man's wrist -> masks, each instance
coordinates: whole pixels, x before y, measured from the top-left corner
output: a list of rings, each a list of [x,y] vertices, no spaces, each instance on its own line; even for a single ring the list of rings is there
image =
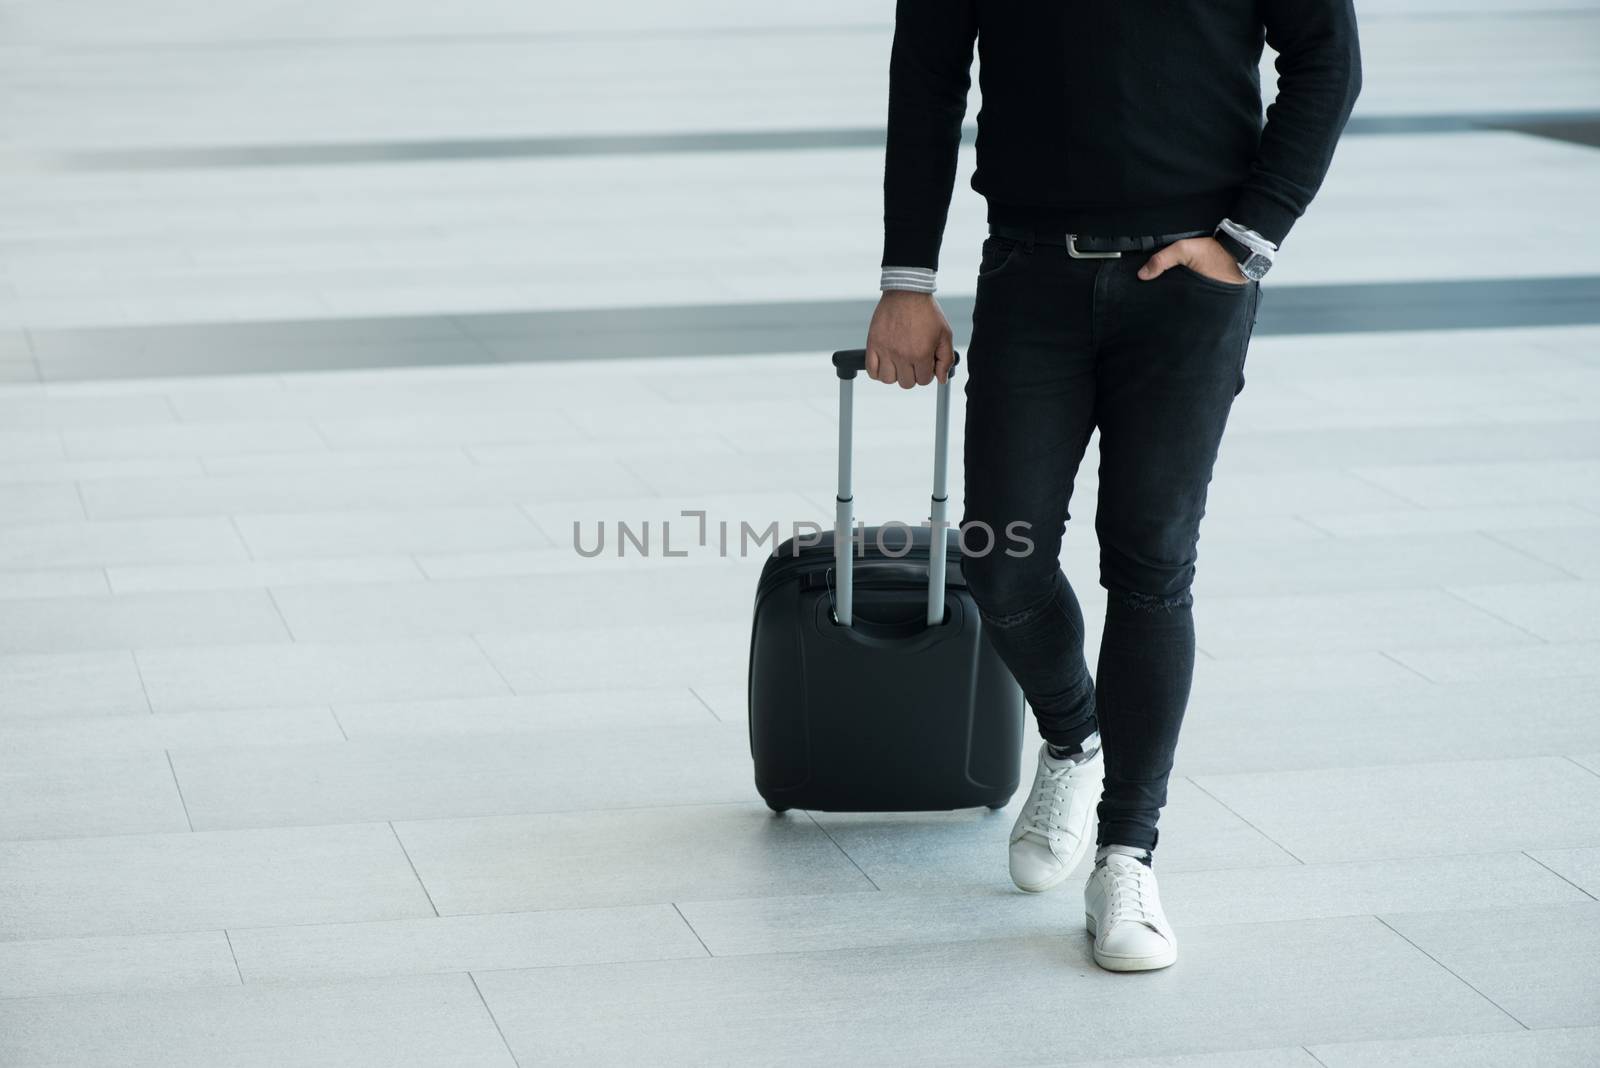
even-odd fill
[[[1213,236],[1237,262],[1243,275],[1253,281],[1259,281],[1273,267],[1277,245],[1256,231],[1231,219],[1224,218],[1215,229]]]
[[[936,291],[936,273],[934,269],[925,267],[885,266],[881,268],[880,291],[902,291],[932,294]]]

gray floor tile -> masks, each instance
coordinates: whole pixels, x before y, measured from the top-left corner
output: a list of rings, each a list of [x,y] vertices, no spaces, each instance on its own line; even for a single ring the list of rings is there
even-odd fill
[[[1303,1048],[1298,1046],[1267,1049],[1244,1049],[1205,1054],[1182,1054],[1165,1057],[1143,1058],[1119,1058],[1104,1060],[1059,1062],[1073,1064],[1080,1068],[1321,1068],[1315,1058]]]
[[[1594,514],[1595,521],[1587,524],[1571,524],[1496,531],[1494,535],[1496,539],[1533,557],[1559,567],[1573,575],[1588,580],[1600,580],[1600,555],[1595,550],[1600,544],[1600,514]]]
[[[748,687],[744,685],[701,685],[692,688],[692,692],[716,718],[724,722],[736,722],[747,721],[748,711]]]
[[[133,655],[127,652],[32,654],[0,656],[0,721],[69,714],[148,713],[150,709]]]
[[[1305,862],[1409,857],[1600,844],[1600,778],[1564,759],[1552,757],[1509,758],[1468,761],[1199,776],[1194,781],[1262,833]]]
[[[237,745],[269,745],[340,741],[343,737],[338,721],[328,707],[303,707],[83,716],[35,716],[0,719],[0,753],[56,758],[128,754],[186,747]]]
[[[1600,460],[1474,463],[1439,465],[1403,465],[1362,468],[1361,477],[1410,503],[1427,508],[1521,505],[1570,505],[1591,506],[1600,500],[1600,491],[1585,488],[1600,484]]]
[[[1568,904],[1585,900],[1582,892],[1520,853],[1476,853],[1469,855],[1434,857],[1399,871],[1392,860],[1171,872],[1161,877],[1162,898],[1172,921],[1181,931],[1185,925],[1292,920],[1422,910],[1464,909],[1491,906],[1513,908]]]
[[[288,641],[290,634],[265,591],[209,591],[112,596],[0,601],[0,653],[48,653],[173,646],[203,646],[215,643]]]
[[[24,748],[0,752],[0,840],[35,839],[190,830],[165,752],[157,750],[129,753],[50,755]]]
[[[745,725],[709,722],[692,725],[637,728],[620,738],[615,730],[567,730],[529,733],[377,738],[336,743],[173,750],[171,757],[195,829],[410,820],[574,810],[723,803],[756,799],[747,757],[749,742]],[[629,752],[650,754],[647,760],[630,759]]]
[[[388,919],[432,915],[432,909],[390,828],[382,823],[362,826],[128,836],[51,841],[0,843],[0,939],[31,939],[127,933],[150,933],[218,929],[225,927]]]
[[[633,572],[602,569],[523,577],[367,585],[359,587],[301,587],[275,591],[275,599],[296,639],[307,641],[371,640],[381,638],[410,638],[441,634],[558,630],[616,619],[637,627],[654,624],[662,628],[746,617],[759,573],[744,567],[663,567],[650,573],[649,597],[641,597],[641,578]]]
[[[1552,642],[1600,641],[1600,581],[1586,582],[1569,581],[1562,583],[1479,585],[1454,587],[1452,591],[1474,605],[1530,633]]]
[[[0,528],[0,566],[11,568],[42,567],[98,567],[138,564],[180,564],[187,565],[248,560],[248,554],[235,529],[225,518],[203,518],[61,523]]]
[[[826,487],[836,469],[836,453],[825,441],[836,432],[817,419],[817,427],[809,437],[810,447],[767,451],[749,444],[746,452],[725,445],[721,452],[681,453],[642,449],[626,459],[627,465],[652,492],[668,499],[713,494],[771,491],[775,472],[785,472],[796,486]],[[738,437],[729,437],[736,447],[747,443]],[[930,429],[921,427],[924,437]]]
[[[1031,781],[1032,765],[1024,764],[1024,785],[1005,811],[967,810],[945,813],[891,813],[877,814],[813,813],[813,817],[878,887],[887,890],[925,890],[964,887],[1010,890],[1006,853],[1008,834]],[[1168,806],[1162,814],[1161,862],[1163,871],[1292,864],[1296,861],[1223,806],[1185,780],[1176,779],[1170,785]],[[1086,875],[1090,861],[1086,858],[1081,868]]]
[[[575,435],[572,421],[562,412],[541,411],[538,418],[530,418],[528,413],[514,411],[442,413],[436,414],[425,407],[421,412],[402,415],[382,415],[364,418],[349,418],[347,414],[317,421],[331,444],[338,449],[378,447],[399,445],[525,442],[552,442],[572,439]]]
[[[242,454],[227,456],[206,456],[200,459],[204,473],[212,475],[231,475],[295,471],[310,472],[332,469],[348,469],[357,470],[377,468],[412,469],[441,474],[464,471],[473,465],[463,448],[445,445],[431,448],[397,446],[382,449]]]
[[[1220,466],[1219,476],[1208,496],[1207,517],[1224,517],[1230,520],[1259,515],[1297,515],[1311,510],[1333,508],[1355,512],[1393,508],[1407,503],[1406,498],[1343,471],[1321,471],[1285,473],[1233,473]]]
[[[0,483],[59,484],[73,482],[85,482],[111,478],[131,478],[197,475],[205,473],[201,460],[195,457],[156,457],[151,458],[80,460],[42,458],[30,460],[0,462]]]
[[[1518,375],[1502,369],[1495,373],[1457,376],[1440,376],[1433,374],[1398,373],[1392,369],[1386,373],[1298,381],[1298,387],[1320,403],[1336,406],[1357,406],[1363,403],[1382,405],[1418,405],[1447,407],[1490,406],[1499,403],[1534,403],[1551,398],[1551,394],[1528,375]],[[1438,458],[1428,457],[1428,461],[1437,462]]]
[[[1523,536],[1537,532],[1544,533],[1573,528],[1578,537],[1585,537],[1584,529],[1596,526],[1596,513],[1569,505],[1542,506],[1493,506],[1450,508],[1412,508],[1382,512],[1357,512],[1313,511],[1302,516],[1306,522],[1337,537],[1383,536],[1416,533],[1476,531],[1491,532],[1504,543],[1526,549]],[[1532,556],[1566,567],[1567,559],[1553,559],[1549,554],[1534,550]]]
[[[1159,862],[1163,903],[1181,938],[1192,928],[1204,925],[1319,919],[1415,909],[1537,906],[1587,901],[1581,891],[1519,853],[1441,858],[1397,872],[1392,862],[1244,867],[1212,870],[1169,870],[1163,854]],[[1074,878],[1048,896],[1022,894],[1005,882],[1002,855],[1001,879],[989,884],[919,892],[894,891],[708,901],[679,901],[678,907],[714,956],[856,948],[865,946],[1032,937],[1048,941],[1081,929],[1083,878]]]
[[[1372,918],[1196,928],[1185,937],[1180,966],[1133,984],[1099,971],[1088,959],[1087,938],[1024,939],[584,967],[563,970],[484,973],[479,984],[514,1050],[525,1061],[625,1062],[647,1049],[655,1063],[740,1064],[754,1061],[1003,1064],[1041,1061],[1037,1021],[1059,1015],[1062,997],[1070,997],[1075,1013],[1096,1021],[1095,1038],[1077,1043],[1076,1058],[1206,1052],[1340,1039],[1509,1030],[1517,1024]],[[1288,952],[1301,964],[1291,972],[1270,965]]]
[[[680,899],[870,890],[871,884],[812,822],[798,817],[777,818],[761,805],[717,805],[422,821],[395,825],[439,912],[449,914],[654,903]]]
[[[1538,862],[1572,883],[1593,897],[1600,898],[1600,847],[1579,847],[1570,849],[1540,850],[1530,850],[1528,855]]]
[[[602,679],[606,685],[624,687],[741,685],[747,676],[749,630],[748,622],[688,623],[667,628],[631,625],[575,628],[541,633],[485,633],[479,636],[480,645],[517,693],[589,688]]]
[[[11,430],[0,431],[0,460],[8,461],[50,459],[60,459],[63,455],[59,434],[49,430],[36,429],[28,430]]]
[[[174,989],[205,986],[237,986],[241,981],[226,936],[219,930],[184,933],[0,942],[0,999],[120,991]]]
[[[649,492],[616,461],[584,462],[570,458],[539,468],[338,468],[258,472],[190,478],[117,479],[83,484],[82,493],[89,517],[97,520],[166,517],[298,513],[365,509],[394,510],[418,507],[497,506],[577,494],[620,495]],[[71,514],[82,518],[82,508]]]
[[[418,582],[426,577],[408,555],[302,560],[254,561],[231,563],[187,565],[149,565],[108,568],[105,575],[113,593],[130,593],[275,588],[305,585],[336,586],[369,583]]]
[[[378,443],[384,448],[407,444],[406,428],[422,421],[440,437],[451,426],[465,435],[483,434],[485,424],[473,421],[492,414],[491,429],[511,433],[513,439],[473,448],[530,450],[529,457],[538,459],[541,441],[557,440],[571,433],[573,428],[559,418],[543,427],[527,417],[536,412],[541,417],[558,413],[572,398],[550,388],[546,375],[530,379],[520,367],[484,365],[445,369],[414,369],[402,375],[331,371],[315,376],[314,386],[297,378],[283,380],[283,388],[274,391],[194,390],[173,398],[173,406],[186,423],[236,419],[318,419],[336,423],[363,422],[366,433],[375,434],[389,426],[395,430]],[[612,377],[604,385],[622,396],[651,396],[637,380]],[[579,391],[592,380],[581,374],[570,381]]]
[[[279,987],[265,986],[174,993],[58,998],[0,1002],[0,1061],[35,1068],[211,1068],[223,1063],[240,1068],[433,1068],[446,1064],[463,1068],[512,1068],[514,1063],[470,979],[462,974],[336,985]]]
[[[1355,435],[1346,427],[1321,427],[1251,432],[1231,431],[1227,444],[1227,462],[1234,470],[1263,471],[1338,469],[1372,464],[1468,462],[1482,460],[1525,460],[1586,458],[1600,453],[1600,425],[1592,420],[1578,419],[1560,422],[1479,421],[1439,425],[1370,427]],[[1289,374],[1284,383],[1303,390],[1311,380],[1307,374]]]
[[[479,579],[492,576],[516,576],[577,570],[585,561],[574,553],[570,547],[459,553],[439,555],[419,554],[415,557],[416,565],[427,578],[434,580]]]
[[[1569,643],[1462,649],[1438,649],[1397,647],[1388,651],[1395,661],[1432,680],[1443,683],[1466,683],[1478,681],[1557,678],[1600,675],[1600,642],[1575,642]]]
[[[939,892],[863,891],[844,893],[677,902],[678,909],[713,955],[719,957],[971,940],[980,941],[1030,937],[1045,941],[1073,935],[1082,928],[1081,886],[1072,880],[1058,893],[1046,896],[1026,894],[998,886],[956,887]]]
[[[231,930],[232,947],[245,982],[302,982],[334,979],[527,968],[628,961],[705,957],[706,949],[671,904],[596,909],[573,909],[488,915],[454,916],[364,923]]]
[[[104,572],[96,570],[0,571],[0,599],[21,599],[55,597],[74,597],[95,596],[111,592]]]
[[[71,485],[29,484],[0,485],[0,529],[16,525],[34,525],[81,520],[85,517],[84,507],[79,498],[77,488]]]
[[[546,546],[549,542],[521,511],[511,506],[492,508],[418,509],[393,512],[348,512],[294,515],[241,516],[237,521],[241,533],[256,559],[266,560],[368,555],[390,553],[448,552]]]
[[[705,724],[719,719],[688,687],[656,689],[600,690],[541,694],[523,697],[498,697],[398,703],[341,703],[333,710],[351,740],[406,735],[496,734],[571,728],[627,730],[653,726]]]
[[[657,455],[683,457],[724,456],[738,453],[735,444],[723,435],[679,427],[657,438],[604,436],[584,441],[584,453],[590,456],[604,456],[630,463],[644,455]],[[543,443],[499,443],[466,445],[462,451],[475,462],[489,466],[521,466],[543,462],[549,455],[548,445]],[[763,374],[758,387],[770,397],[776,384]],[[636,383],[646,397],[652,392],[643,380]]]
[[[285,421],[130,426],[70,427],[61,432],[67,458],[85,459],[175,455],[232,454],[253,452],[326,451],[328,446],[309,424],[297,424]]]
[[[394,700],[504,695],[508,687],[478,647],[465,638],[424,642],[317,644],[220,645],[194,649],[144,650],[136,656],[155,711],[207,708],[242,708],[303,703]]]
[[[1588,1068],[1600,1060],[1600,1027],[1568,1028],[1486,1034],[1314,1045],[1310,1051],[1324,1068],[1499,1068],[1513,1064],[1553,1068]]]
[[[140,426],[174,423],[174,412],[162,395],[95,396],[34,393],[25,397],[19,396],[0,399],[0,424],[18,430],[29,428]]]
[[[1507,724],[1515,724],[1518,755],[1559,755],[1600,747],[1600,721],[1590,711],[1600,702],[1599,675],[1462,684],[1332,688],[1289,688],[1226,692],[1208,686],[1193,695],[1186,712],[1176,772],[1186,775],[1410,763],[1422,760],[1471,760],[1502,751]]]
[[[1207,531],[1208,548],[1197,571],[1195,597],[1332,593],[1427,588],[1447,585],[1468,574],[1474,581],[1536,584],[1571,579],[1568,573],[1477,533],[1448,533],[1327,539],[1289,543],[1282,540],[1267,545],[1233,542]]]
[[[1198,644],[1202,655],[1197,659],[1193,694],[1234,695],[1256,693],[1279,693],[1291,690],[1316,691],[1386,687],[1396,689],[1425,687],[1428,682],[1417,672],[1381,652],[1356,650],[1333,653],[1309,651],[1272,655],[1242,649],[1237,653],[1219,657],[1209,646],[1214,626],[1206,617],[1197,620]]]
[[[1437,589],[1387,592],[1351,592],[1272,597],[1212,597],[1196,607],[1196,624],[1202,648],[1220,657],[1431,647],[1535,644],[1537,640],[1524,631]],[[1316,626],[1305,624],[1314,617]]]
[[[1542,907],[1534,913],[1519,907],[1453,912],[1391,914],[1383,916],[1384,921],[1528,1028],[1589,1026],[1600,1012],[1600,901],[1578,904]]]

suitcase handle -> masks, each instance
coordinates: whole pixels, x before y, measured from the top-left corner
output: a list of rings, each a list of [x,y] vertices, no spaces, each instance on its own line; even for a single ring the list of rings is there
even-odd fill
[[[905,588],[912,580],[921,581],[925,568],[915,563],[870,561],[854,569],[853,584],[857,587],[868,586]],[[833,597],[834,574],[830,571],[825,574],[814,573],[805,575],[799,579],[801,589],[825,588]]]
[[[836,351],[831,358],[837,375],[841,379],[853,379],[857,373],[865,371],[867,350],[862,349]],[[960,362],[960,352],[953,352],[952,371]]]
[[[834,542],[837,589],[834,616],[839,625],[851,626],[853,616],[853,525],[852,468],[853,434],[853,388],[855,376],[866,368],[866,349],[837,350],[832,358],[840,389],[838,472]],[[944,597],[946,573],[947,472],[949,409],[949,380],[960,360],[959,353],[955,353],[945,381],[937,383],[933,490],[929,518],[931,529],[928,575],[928,605],[926,621],[929,627],[941,625],[945,617]]]

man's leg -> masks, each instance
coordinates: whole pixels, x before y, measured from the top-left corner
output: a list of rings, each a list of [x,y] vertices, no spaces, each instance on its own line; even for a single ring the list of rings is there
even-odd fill
[[[1127,256],[1101,278],[1096,413],[1101,432],[1100,491],[1096,525],[1101,547],[1101,580],[1109,594],[1098,672],[1098,705],[1107,777],[1100,807],[1099,843],[1153,851],[1158,839],[1157,826],[1192,681],[1196,645],[1191,594],[1200,525],[1213,468],[1232,401],[1243,385],[1243,365],[1259,293],[1254,283],[1234,287],[1175,268],[1148,282],[1133,276],[1144,257]]]
[[[1145,282],[1134,276],[1144,257],[1131,255],[1106,270],[1098,288],[1097,416],[1101,432],[1100,496],[1096,523],[1101,545],[1101,581],[1109,593],[1098,675],[1098,699],[1106,770],[1095,864],[1085,890],[1085,917],[1096,962],[1111,970],[1136,971],[1167,967],[1177,959],[1177,938],[1163,911],[1151,860],[1193,671],[1195,644],[1191,594],[1199,526],[1215,459],[1234,395],[1243,387],[1243,363],[1258,293],[1254,284],[1230,286],[1178,268]]]
[[[1040,749],[1034,783],[1011,831],[1008,852],[1011,878],[1022,891],[1042,892],[1060,884],[1089,850],[1095,806],[1100,797],[1103,765],[1095,740],[1095,691],[1083,653],[1084,625],[1077,599],[1059,566],[1060,544],[1075,475],[1091,431],[1094,387],[1091,336],[1093,267],[1067,257],[1062,247],[1009,248],[990,239],[980,277],[969,356],[963,573],[984,620],[985,632],[1027,695],[1047,744]]]
[[[1077,598],[1059,566],[1061,540],[1075,476],[1093,427],[1094,375],[1090,344],[1092,269],[1068,258],[1060,247],[1035,246],[1032,251],[990,238],[979,282],[972,338],[966,360],[965,509],[963,520],[963,573],[992,642],[1025,693],[1046,741],[1063,748],[1077,745],[1095,731],[1094,686],[1083,654],[1084,622]],[[1033,543],[1024,552],[1015,532]]]

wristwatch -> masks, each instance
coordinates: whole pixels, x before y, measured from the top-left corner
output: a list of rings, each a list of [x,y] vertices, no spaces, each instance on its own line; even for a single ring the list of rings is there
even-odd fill
[[[1260,281],[1272,267],[1277,246],[1260,234],[1225,217],[1217,227],[1213,237],[1236,258],[1242,274],[1250,280]]]

